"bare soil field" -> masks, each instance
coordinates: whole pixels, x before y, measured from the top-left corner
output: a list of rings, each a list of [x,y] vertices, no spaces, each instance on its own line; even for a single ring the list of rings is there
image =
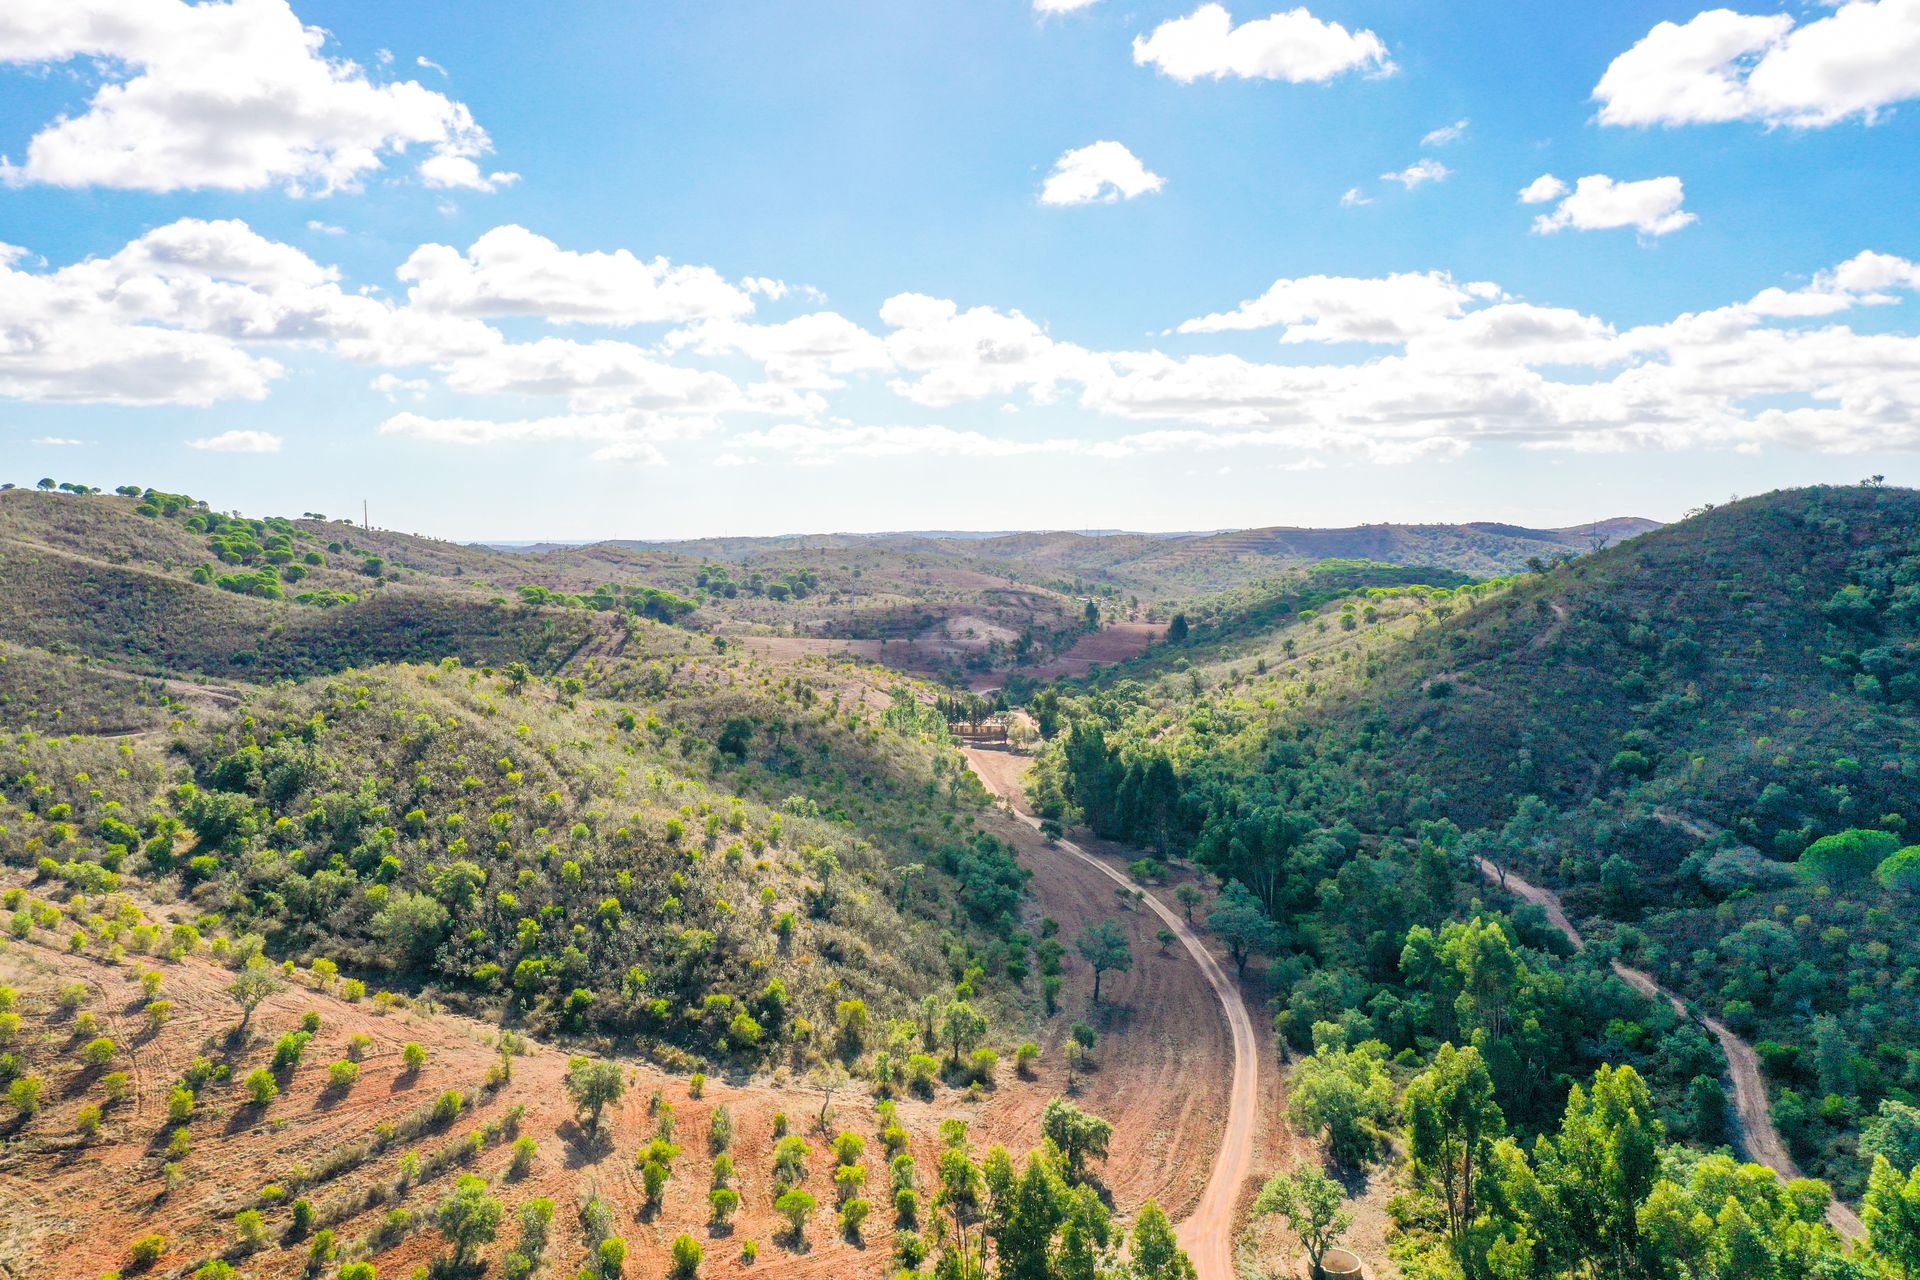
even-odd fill
[[[1041,681],[1085,676],[1096,665],[1107,666],[1136,657],[1165,635],[1168,623],[1160,622],[1120,622],[1084,634],[1069,649],[1043,664],[1013,668],[1018,674]],[[1002,686],[1007,672],[981,673],[973,683],[974,691],[983,692]]]
[[[893,1274],[891,1190],[873,1100],[861,1087],[836,1094],[826,1130],[817,1129],[822,1095],[778,1071],[769,1077],[709,1080],[696,1100],[689,1078],[624,1058],[629,1088],[594,1140],[582,1129],[564,1090],[567,1052],[534,1042],[514,1062],[511,1082],[489,1088],[488,1071],[498,1060],[495,1027],[454,1015],[347,1000],[302,981],[269,998],[253,1015],[245,1041],[232,1038],[241,1010],[225,990],[234,972],[202,956],[171,962],[136,956],[121,964],[66,952],[60,938],[39,932],[0,951],[0,982],[19,989],[26,1067],[47,1082],[39,1112],[0,1123],[0,1275],[10,1280],[86,1280],[129,1267],[132,1242],[155,1231],[167,1237],[164,1256],[143,1275],[178,1277],[219,1256],[258,1280],[306,1275],[313,1237],[292,1233],[292,1201],[306,1197],[341,1245],[339,1260],[372,1260],[382,1275],[402,1276],[450,1250],[432,1223],[433,1210],[462,1174],[479,1173],[507,1208],[499,1236],[480,1255],[496,1263],[517,1242],[516,1210],[533,1196],[556,1203],[544,1274],[571,1274],[587,1253],[577,1214],[591,1195],[601,1197],[630,1248],[628,1274],[664,1275],[673,1237],[688,1231],[707,1249],[703,1276],[876,1277]],[[1021,1152],[1038,1140],[1038,1117],[1047,1099],[1066,1090],[1057,1052],[1068,1019],[1062,1015],[1037,1080],[1021,1080],[1009,1066],[983,1103],[943,1087],[932,1101],[898,1100],[925,1192],[938,1157],[940,1121],[966,1119],[978,1151],[997,1141]],[[821,1204],[805,1241],[795,1241],[773,1209],[771,1156],[778,1113],[815,1148],[806,1186]],[[845,1238],[835,1224],[829,1139],[844,1128],[864,1136],[873,1213],[860,1239]],[[1125,1210],[1185,1179],[1159,1175],[1165,1161],[1148,1157],[1155,1140],[1122,1124],[1108,1178]],[[726,1227],[709,1222],[712,1114],[721,1103],[731,1110],[740,1212]],[[297,1067],[276,1074],[279,1092],[264,1108],[249,1102],[243,1082],[311,1012],[320,1022]],[[678,1156],[660,1204],[648,1206],[635,1156],[660,1132],[654,1092],[672,1108]],[[1179,1096],[1176,1064],[1156,1064],[1157,1082],[1119,1071],[1120,1048],[1101,1052],[1107,1086],[1088,1076],[1082,1104],[1122,1110],[1116,1086],[1128,1080]],[[200,1057],[227,1070],[201,1086],[184,1127],[168,1119],[168,1094]],[[108,1106],[98,1135],[80,1134],[80,1107],[102,1101],[104,1073],[128,1071],[129,1096]],[[138,973],[156,969],[174,1014],[157,1032],[147,1029]],[[345,1090],[328,1088],[328,1071],[356,1034],[369,1037],[359,1078]],[[83,1066],[77,1051],[94,1034],[113,1038],[118,1053],[106,1068]],[[264,1241],[242,1246],[234,1216],[252,1208],[264,1214]],[[513,1139],[523,1134],[539,1144],[529,1170],[511,1173]],[[458,1115],[443,1124],[425,1118],[449,1090],[466,1097]],[[59,1009],[58,990],[78,981],[87,993],[77,1009]],[[1173,1135],[1171,1146],[1205,1157],[1206,1136]],[[427,1049],[426,1066],[410,1072],[401,1057],[408,1041]],[[189,1131],[185,1154],[166,1150],[176,1127]],[[411,1181],[400,1170],[409,1151],[425,1166]],[[164,1165],[176,1163],[179,1183],[168,1191]],[[758,1261],[742,1260],[745,1241],[758,1242]],[[99,1027],[80,1033],[80,1014],[91,1012]]]

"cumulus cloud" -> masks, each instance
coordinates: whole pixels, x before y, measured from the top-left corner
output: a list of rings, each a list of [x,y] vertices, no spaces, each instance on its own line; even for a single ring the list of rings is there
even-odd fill
[[[1468,306],[1501,296],[1499,287],[1489,282],[1456,282],[1449,273],[1432,271],[1421,273],[1399,273],[1380,278],[1316,276],[1277,280],[1266,292],[1230,311],[1187,320],[1178,327],[1181,333],[1211,333],[1285,326],[1282,343],[1325,342],[1399,343],[1462,314]]]
[[[1340,203],[1343,207],[1358,207],[1374,203],[1373,199],[1364,195],[1360,188],[1354,187],[1349,189],[1341,196]]]
[[[325,31],[304,25],[285,0],[187,4],[180,0],[12,0],[0,9],[0,62],[44,66],[87,60],[103,79],[82,112],[57,118],[31,137],[24,161],[0,160],[0,177],[9,183],[117,187],[159,192],[204,188],[251,190],[278,185],[297,195],[357,189],[367,176],[414,147],[427,151],[418,171],[428,183],[487,188],[496,181],[481,174],[476,160],[492,151],[492,142],[465,105],[412,81],[375,84],[356,63],[324,55]]]
[[[1659,237],[1696,222],[1695,215],[1683,209],[1684,193],[1681,178],[1669,176],[1625,183],[1604,175],[1589,175],[1581,178],[1552,211],[1536,216],[1532,230],[1543,235],[1565,229],[1594,230],[1633,227],[1645,235]],[[1555,198],[1538,194],[1543,177],[1521,194],[1522,201],[1533,203]]]
[[[586,323],[623,326],[652,322],[684,322],[713,317],[735,317],[754,310],[751,296],[709,267],[675,265],[663,258],[643,260],[624,248],[609,252],[574,252],[520,226],[508,224],[487,231],[464,252],[441,243],[420,246],[398,269],[398,278],[411,284],[408,304],[423,311],[473,317],[536,316],[554,323]]]
[[[1382,180],[1398,183],[1411,190],[1429,182],[1439,182],[1450,176],[1451,170],[1442,163],[1431,158],[1423,158],[1401,170],[1380,175]]]
[[[1354,69],[1382,75],[1394,69],[1384,42],[1371,30],[1350,31],[1337,22],[1320,20],[1303,7],[1236,25],[1221,4],[1207,2],[1185,17],[1167,21],[1133,42],[1133,60],[1182,82],[1229,77],[1323,83]]]
[[[1551,202],[1566,194],[1570,189],[1565,182],[1551,174],[1542,174],[1519,192],[1519,199],[1522,203],[1531,204]]]
[[[1857,115],[1873,123],[1890,105],[1920,96],[1920,0],[1852,0],[1806,22],[1784,13],[1749,15],[1722,8],[1704,11],[1684,23],[1662,22],[1611,63],[1594,90],[1601,122],[1616,125],[1675,125],[1745,121],[1810,128],[1824,127]]]
[[[1044,204],[1059,206],[1114,202],[1158,191],[1164,186],[1164,179],[1148,170],[1128,148],[1116,141],[1102,140],[1081,148],[1071,149],[1061,155],[1043,184],[1039,200]]]
[[[202,451],[241,454],[276,454],[282,451],[283,439],[273,433],[256,430],[230,430],[216,435],[187,441],[187,447]]]
[[[1389,461],[1450,457],[1484,442],[1576,449],[1787,446],[1826,450],[1920,448],[1920,337],[1850,328],[1848,313],[1902,303],[1920,292],[1920,263],[1871,251],[1726,304],[1628,328],[1433,269],[1369,277],[1316,275],[1278,280],[1254,298],[1179,326],[1186,338],[1269,329],[1290,359],[1091,348],[1061,338],[1021,311],[907,292],[886,299],[873,326],[826,310],[771,324],[662,298],[677,267],[607,253],[598,274],[633,277],[605,290],[573,279],[590,272],[549,243],[534,249],[567,267],[540,287],[455,250],[443,293],[397,301],[344,287],[339,270],[234,221],[179,220],[138,237],[111,255],[45,267],[23,249],[0,246],[0,398],[187,405],[266,396],[291,349],[306,363],[329,355],[361,365],[374,393],[408,399],[455,395],[519,398],[529,408],[475,412],[455,404],[386,412],[384,434],[455,448],[505,444],[578,447],[600,461],[658,464],[683,440],[726,429],[728,450],[741,458],[1076,456],[1095,459],[1239,448]],[[1547,214],[1571,225],[1636,225],[1654,233],[1682,209],[1607,189],[1620,208],[1578,204],[1585,181]],[[860,378],[862,405],[891,389],[908,412],[982,403],[980,418],[1009,428],[926,426],[888,409],[878,422],[849,420],[837,394]],[[694,313],[650,344],[552,331],[562,325]],[[1049,423],[1077,411],[1085,420],[1035,439],[992,410],[1047,405]],[[209,449],[265,447],[265,433],[226,433],[193,443]],[[487,321],[497,314],[520,318],[512,337]]]
[[[1422,147],[1430,147],[1446,145],[1458,140],[1466,133],[1470,125],[1470,120],[1463,118],[1454,123],[1431,130],[1421,138]]]

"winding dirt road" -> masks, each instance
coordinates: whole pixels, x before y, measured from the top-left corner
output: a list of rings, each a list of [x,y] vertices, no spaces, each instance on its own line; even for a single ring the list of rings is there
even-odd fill
[[[1205,1187],[1194,1210],[1177,1225],[1177,1237],[1194,1264],[1200,1280],[1236,1280],[1231,1247],[1237,1199],[1251,1171],[1258,1115],[1260,1057],[1253,1027],[1237,985],[1181,915],[1149,892],[1141,899],[1175,933],[1218,997],[1232,1037],[1233,1063],[1227,1123]],[[970,766],[990,792],[1006,802],[1014,816],[1037,831],[1040,821],[1024,808],[1024,792],[1015,775],[999,765],[1009,753],[971,746],[964,750]],[[1126,875],[1067,839],[1056,841],[1055,851],[1083,861],[1122,887],[1136,887]]]
[[[1774,1170],[1783,1180],[1805,1177],[1771,1118],[1769,1101],[1759,1061],[1753,1048],[1717,1018],[1690,1013],[1681,997],[1659,984],[1649,974],[1615,959],[1611,967],[1622,980],[1652,1000],[1664,1000],[1679,1013],[1697,1019],[1718,1041],[1727,1060],[1732,1083],[1739,1146],[1748,1159]],[[1585,950],[1584,938],[1566,915],[1557,894],[1483,859],[1474,859],[1482,874],[1524,901],[1540,907],[1554,928],[1563,934],[1577,950]],[[1864,1224],[1853,1210],[1837,1200],[1828,1207],[1827,1222],[1846,1238],[1859,1239],[1866,1235]]]

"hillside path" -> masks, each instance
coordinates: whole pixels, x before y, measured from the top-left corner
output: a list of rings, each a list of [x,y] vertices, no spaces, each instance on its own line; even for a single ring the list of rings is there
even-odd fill
[[[1717,1039],[1727,1060],[1732,1083],[1739,1145],[1747,1158],[1774,1170],[1783,1180],[1805,1177],[1773,1121],[1760,1064],[1754,1049],[1717,1018],[1691,1013],[1683,1000],[1644,971],[1614,960],[1611,967],[1621,979],[1650,999],[1663,1000],[1685,1016],[1693,1017]],[[1585,940],[1566,915],[1557,894],[1479,857],[1474,860],[1485,877],[1527,902],[1540,907],[1552,925],[1578,950],[1584,950]],[[1865,1237],[1865,1225],[1853,1210],[1836,1199],[1829,1207],[1826,1221],[1839,1233],[1852,1240]]]
[[[1141,900],[1171,929],[1200,969],[1219,1000],[1232,1037],[1233,1063],[1227,1124],[1203,1192],[1193,1211],[1177,1225],[1176,1234],[1195,1266],[1199,1280],[1236,1280],[1232,1251],[1234,1215],[1239,1195],[1250,1173],[1258,1121],[1259,1053],[1253,1027],[1238,987],[1180,913],[1148,891]],[[1003,768],[993,768],[985,755],[1005,757],[1010,753],[968,747],[965,752],[970,766],[991,793],[1006,801],[1014,816],[1037,831],[1040,820],[1024,808],[1024,788]],[[1094,868],[1122,887],[1136,888],[1128,877],[1070,840],[1059,839],[1053,848]]]

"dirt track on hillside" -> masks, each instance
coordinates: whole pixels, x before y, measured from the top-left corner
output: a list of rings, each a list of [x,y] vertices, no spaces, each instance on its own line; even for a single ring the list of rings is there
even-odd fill
[[[1727,1060],[1732,1084],[1738,1145],[1748,1159],[1772,1169],[1786,1180],[1805,1177],[1772,1119],[1765,1083],[1755,1050],[1717,1018],[1701,1015],[1696,1019],[1717,1039]],[[1580,951],[1586,941],[1564,912],[1557,895],[1483,859],[1475,859],[1481,873],[1522,900],[1541,907],[1550,923]],[[1679,996],[1659,984],[1652,976],[1615,959],[1611,964],[1615,973],[1649,999],[1664,1000],[1683,1015],[1694,1016]],[[1865,1225],[1851,1208],[1836,1200],[1828,1209],[1827,1220],[1834,1229],[1852,1240],[1865,1237]]]
[[[966,758],[991,792],[1008,801],[1017,820],[1000,823],[1036,872],[1034,891],[1044,910],[1061,921],[1063,939],[1070,939],[1080,923],[1063,913],[1074,912],[1089,920],[1118,916],[1134,940],[1136,971],[1106,978],[1112,1001],[1133,1008],[1123,1053],[1118,1051],[1091,1092],[1112,1097],[1112,1104],[1091,1107],[1116,1123],[1115,1152],[1108,1165],[1109,1183],[1164,1183],[1166,1191],[1150,1191],[1179,1223],[1178,1233],[1202,1280],[1233,1280],[1232,1243],[1237,1205],[1252,1173],[1256,1139],[1260,1139],[1260,1047],[1238,987],[1193,928],[1151,893],[1143,900],[1150,913],[1113,911],[1115,888],[1133,885],[1123,872],[1068,840],[1049,848],[1037,833],[1038,822],[1023,806],[1026,759],[1002,748],[970,747]],[[1151,936],[1163,924],[1174,931],[1186,955],[1163,958]],[[1159,991],[1141,989],[1143,970]]]

